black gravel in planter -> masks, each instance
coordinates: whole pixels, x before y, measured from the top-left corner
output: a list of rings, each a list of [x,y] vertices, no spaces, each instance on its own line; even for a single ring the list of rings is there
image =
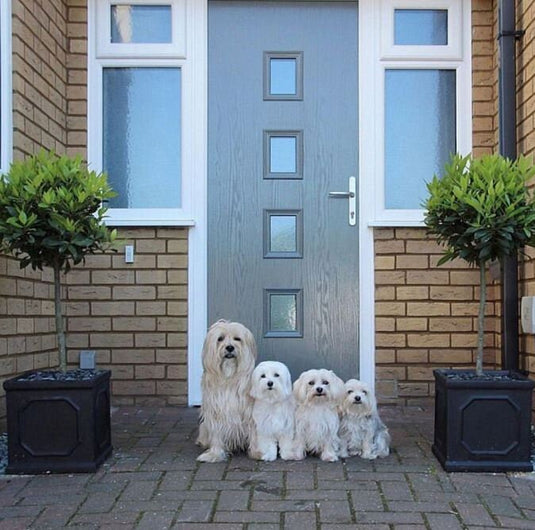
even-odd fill
[[[475,371],[458,371],[446,372],[445,370],[444,374],[447,379],[451,381],[500,381],[523,380],[525,375],[513,371],[509,372],[501,371],[495,371],[485,372],[481,375],[477,375]]]
[[[16,378],[17,381],[88,381],[93,379],[106,371],[101,370],[77,369],[75,370],[69,370],[65,372],[58,370],[34,371],[24,374],[23,374]]]

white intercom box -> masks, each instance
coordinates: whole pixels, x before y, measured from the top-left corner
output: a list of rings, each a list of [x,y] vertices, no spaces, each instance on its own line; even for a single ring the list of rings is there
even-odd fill
[[[523,332],[526,333],[535,334],[535,296],[525,296],[521,298],[521,323]]]

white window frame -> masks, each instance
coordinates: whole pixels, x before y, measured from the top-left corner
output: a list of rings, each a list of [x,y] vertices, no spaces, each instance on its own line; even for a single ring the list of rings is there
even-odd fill
[[[88,49],[88,158],[94,170],[103,171],[103,96],[102,83],[103,69],[109,67],[172,67],[181,69],[182,142],[181,147],[181,206],[177,208],[110,208],[108,224],[118,226],[191,226],[195,224],[194,212],[198,183],[202,177],[203,165],[199,165],[200,150],[204,148],[204,131],[197,118],[206,114],[203,92],[198,83],[205,75],[205,43],[201,39],[200,31],[195,30],[198,16],[196,12],[203,9],[204,3],[190,0],[186,6],[186,0],[91,0],[88,16],[89,37]],[[110,20],[109,16],[111,5],[124,4],[158,5],[167,4],[172,6],[173,34],[177,31],[175,19],[179,17],[180,33],[186,40],[181,48],[174,42],[170,44],[114,44],[111,53],[104,43],[109,42],[110,30]],[[194,58],[203,53],[198,61]]]
[[[110,0],[88,0],[88,160],[93,170],[102,171],[102,69],[107,66],[178,66],[182,68],[182,208],[170,210],[158,209],[110,209],[107,224],[114,226],[189,226],[188,233],[188,404],[192,406],[201,404],[201,376],[202,372],[201,351],[207,327],[207,214],[206,210],[207,184],[207,0],[184,0],[186,5],[186,45],[187,53],[184,57],[140,58],[140,51],[131,57],[98,57],[96,45],[97,37],[96,11],[101,2],[110,5]],[[146,0],[142,3],[162,4],[161,0],[153,2]]]
[[[0,0],[0,98],[1,106],[0,113],[1,117],[0,132],[0,174],[7,172],[12,159],[12,77],[11,40],[12,36],[11,25],[11,0]]]
[[[361,84],[360,93],[361,124],[374,124],[361,130],[360,139],[362,193],[372,197],[371,206],[366,207],[366,222],[368,226],[423,226],[424,209],[389,209],[385,207],[384,153],[385,129],[385,71],[391,69],[447,69],[456,71],[456,151],[465,154],[470,153],[472,146],[471,20],[471,2],[467,0],[428,0],[424,2],[413,0],[365,0],[360,3],[359,13],[360,39],[360,69],[362,78],[372,79],[374,82]],[[394,10],[403,8],[448,9],[448,46],[397,46],[393,44],[394,26]]]
[[[97,47],[96,51],[99,58],[110,57],[130,57],[134,56],[159,58],[164,57],[186,58],[186,0],[107,0],[96,3]],[[162,5],[171,7],[171,26],[172,30],[170,43],[111,43],[111,7],[116,5]]]

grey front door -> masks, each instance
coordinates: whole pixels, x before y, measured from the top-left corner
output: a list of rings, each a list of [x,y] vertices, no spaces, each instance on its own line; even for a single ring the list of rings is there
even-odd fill
[[[209,55],[208,278],[208,307],[210,323],[221,318],[240,321],[251,329],[257,340],[260,360],[280,360],[288,365],[295,380],[303,370],[320,367],[331,368],[343,378],[358,376],[358,231],[355,212],[351,215],[349,194],[328,197],[330,192],[349,192],[350,177],[357,178],[357,5],[353,2],[279,2],[209,1]]]

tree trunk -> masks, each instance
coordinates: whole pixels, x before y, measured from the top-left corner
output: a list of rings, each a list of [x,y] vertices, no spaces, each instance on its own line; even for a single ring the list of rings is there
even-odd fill
[[[486,293],[486,261],[479,262],[480,272],[480,295],[478,321],[478,343],[476,361],[476,375],[483,375],[483,351],[484,347],[485,317]]]
[[[67,366],[66,345],[61,302],[61,290],[60,269],[59,265],[53,265],[54,277],[54,297],[55,313],[56,331],[59,353],[59,365],[61,370],[65,373]]]

